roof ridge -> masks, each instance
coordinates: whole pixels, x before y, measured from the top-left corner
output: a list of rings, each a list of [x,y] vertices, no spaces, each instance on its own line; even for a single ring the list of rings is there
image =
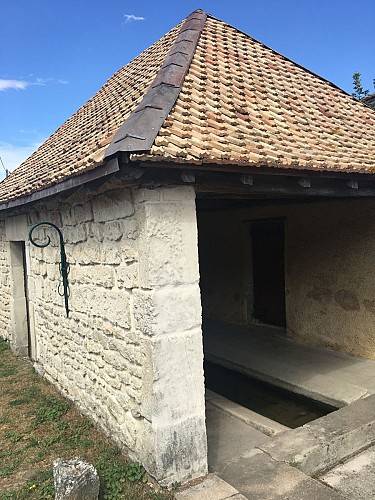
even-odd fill
[[[106,160],[120,152],[142,152],[150,150],[159,131],[165,119],[170,112],[178,97],[195,52],[200,37],[208,15],[200,9],[196,9],[186,18],[174,43],[165,58],[154,80],[145,94],[141,102],[119,128],[105,152]]]

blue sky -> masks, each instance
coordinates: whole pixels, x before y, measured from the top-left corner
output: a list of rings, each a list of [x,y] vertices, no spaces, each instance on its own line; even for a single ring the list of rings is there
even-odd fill
[[[375,39],[374,32],[375,0],[193,0],[136,0],[1,0],[0,59],[0,154],[7,169],[12,170],[98,90],[113,73],[157,40],[195,9],[200,8],[245,32],[293,60],[333,82],[348,92],[352,92],[352,75],[355,70],[361,73],[364,88],[374,91],[372,81],[375,76]],[[0,166],[0,179],[4,176]]]

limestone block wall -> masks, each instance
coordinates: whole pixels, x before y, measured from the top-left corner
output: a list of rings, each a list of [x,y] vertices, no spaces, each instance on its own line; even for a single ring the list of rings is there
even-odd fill
[[[27,281],[33,350],[32,355],[39,370],[98,424],[135,459],[141,461],[149,472],[163,484],[187,480],[205,474],[207,470],[201,320],[194,190],[190,188],[129,189],[114,179],[94,192],[84,188],[67,198],[55,199],[33,206],[26,212],[28,225],[43,220],[52,222],[62,229],[70,268],[70,317],[66,318],[63,298],[58,295],[59,275],[59,241],[54,231],[41,229],[37,232],[41,242],[49,234],[52,243],[44,249],[27,246],[29,267]],[[9,319],[5,307],[0,316],[5,332],[9,331]],[[0,258],[10,252],[9,242],[2,240]],[[0,293],[9,298],[9,285]],[[8,264],[0,264],[8,268],[11,260],[8,254]],[[13,214],[6,219],[9,226]]]
[[[11,297],[11,291],[10,268],[8,253],[8,247],[5,228],[5,219],[0,219],[0,330],[0,334],[4,339],[10,340],[11,334],[11,311],[10,307]]]
[[[199,229],[203,314],[209,318],[237,324],[248,324],[251,320],[252,297],[251,288],[251,253],[249,249],[251,244],[249,226],[245,221],[275,217],[285,217],[285,264],[287,336],[312,345],[327,347],[375,360],[375,342],[374,338],[375,300],[375,203],[373,199],[337,200],[321,203],[309,203],[207,212],[198,215]]]

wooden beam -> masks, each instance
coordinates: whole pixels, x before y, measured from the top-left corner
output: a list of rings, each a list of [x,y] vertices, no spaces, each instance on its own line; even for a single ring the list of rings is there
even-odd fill
[[[363,172],[352,172],[324,170],[303,169],[263,166],[251,166],[216,164],[203,163],[199,164],[190,164],[182,163],[145,161],[140,163],[141,166],[147,168],[189,170],[193,171],[210,172],[218,172],[265,175],[278,176],[288,176],[299,177],[308,176],[312,178],[318,177],[321,178],[334,178],[364,180],[362,179],[375,180],[375,174]]]
[[[269,179],[255,178],[253,184],[244,185],[229,179],[225,182],[221,179],[216,178],[208,179],[207,177],[204,179],[198,177],[195,187],[197,193],[206,193],[231,194],[244,195],[250,197],[261,195],[263,197],[287,196],[300,197],[346,197],[350,198],[357,197],[375,197],[375,185],[366,187],[359,187],[356,189],[349,188],[346,184],[339,180],[330,182],[326,184],[323,182],[318,185],[314,184],[307,188],[293,182],[293,179]]]

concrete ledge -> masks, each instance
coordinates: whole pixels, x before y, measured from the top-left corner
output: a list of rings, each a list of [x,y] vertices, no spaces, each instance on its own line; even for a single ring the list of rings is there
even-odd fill
[[[349,406],[316,420],[297,429],[288,431],[271,441],[257,447],[266,453],[274,460],[292,465],[307,474],[314,476],[332,468],[342,461],[366,448],[375,442],[375,394]]]
[[[291,370],[286,369],[285,363],[281,363],[275,362],[266,364],[252,359],[248,365],[240,363],[209,353],[204,356],[209,361],[278,387],[323,403],[334,407],[341,408],[354,402],[368,395],[368,391],[362,387],[342,381],[338,385],[337,378],[326,375],[312,375],[306,370],[299,368],[297,373]]]
[[[290,429],[283,425],[244,407],[210,390],[206,389],[206,400],[207,404],[212,406],[219,410],[224,412],[237,419],[251,426],[270,437],[276,436]]]
[[[361,359],[326,349],[309,346],[278,335],[275,328],[258,325],[241,326],[206,320],[203,325],[205,344],[205,359],[279,387],[305,396],[338,408],[343,407],[375,392],[375,379],[373,375],[375,368],[375,361]]]

